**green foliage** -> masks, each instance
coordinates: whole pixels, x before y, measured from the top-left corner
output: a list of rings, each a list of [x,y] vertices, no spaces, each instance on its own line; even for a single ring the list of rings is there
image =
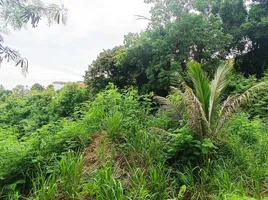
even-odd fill
[[[210,87],[208,78],[206,76],[202,70],[201,65],[198,63],[193,61],[188,64],[188,75],[193,83],[194,88],[196,96],[200,102],[202,106],[207,119],[209,118],[209,108],[211,92],[212,88]]]
[[[188,1],[176,0],[150,0],[144,2],[152,4],[150,19],[142,16],[137,16],[141,19],[150,20],[147,30],[140,33],[130,33],[125,36],[124,45],[103,52],[93,61],[85,75],[85,79],[88,86],[92,91],[97,92],[102,91],[110,81],[120,88],[131,86],[137,87],[140,93],[144,93],[153,92],[157,95],[166,96],[172,83],[174,78],[174,74],[184,72],[187,62],[192,59],[197,61],[203,65],[209,76],[216,70],[215,68],[220,62],[232,55],[235,61],[235,68],[238,72],[242,72],[246,76],[253,75],[257,75],[257,78],[261,78],[268,66],[266,49],[267,49],[267,1],[260,1],[248,3],[242,0],[192,0]]]
[[[187,114],[186,119],[189,120],[190,124],[192,128],[196,133],[196,137],[202,143],[205,137],[207,137],[213,140],[219,133],[224,124],[227,122],[232,113],[239,109],[243,105],[247,104],[251,96],[257,91],[263,88],[267,85],[267,82],[262,82],[255,85],[244,92],[245,93],[230,96],[225,100],[221,106],[220,105],[224,90],[225,90],[228,84],[232,74],[233,64],[232,59],[223,64],[219,67],[216,72],[213,80],[209,84],[209,80],[202,69],[200,64],[192,60],[188,65],[188,74],[193,85],[193,89],[186,84],[185,89],[184,97],[183,99],[187,108]],[[157,98],[163,104],[169,108],[172,103],[162,97],[161,98]],[[170,112],[170,109],[167,109],[167,112]]]
[[[40,92],[44,90],[44,88],[41,84],[37,83],[36,82],[33,86],[32,84],[31,90],[35,91],[33,90],[38,91]]]
[[[1,84],[0,87],[0,101],[3,101],[6,97],[8,95],[12,92],[8,90],[6,90]]]
[[[190,195],[190,199],[205,199],[209,198],[216,199],[248,199],[249,197],[253,197],[253,199],[265,199],[267,187],[267,175],[266,171],[267,161],[267,130],[264,123],[257,119],[252,121],[248,119],[248,115],[244,113],[237,113],[223,130],[226,134],[221,138],[217,152],[214,156],[214,159],[210,160],[206,164],[195,167],[191,165],[184,165],[180,171],[178,176],[182,184],[186,185],[187,189],[186,194]]]
[[[113,83],[119,87],[119,88],[123,88],[126,86],[130,85],[134,85],[133,78],[131,73],[128,68],[125,68],[121,65],[120,60],[124,58],[125,48],[120,46],[112,49],[103,51],[91,65],[89,65],[88,70],[85,75],[85,81],[93,93],[97,93],[101,90],[105,89],[109,82]]]
[[[123,188],[119,180],[116,179],[113,174],[113,169],[112,167],[108,165],[102,169],[98,170],[96,174],[94,174],[94,177],[89,181],[85,187],[88,192],[90,192],[90,197],[93,197],[94,199],[103,200],[110,199],[123,200],[124,198]]]
[[[262,90],[256,91],[253,95],[254,98],[246,108],[252,117],[254,117],[258,116],[264,120],[267,120],[268,97],[267,94],[267,87],[264,87]],[[235,94],[236,93],[241,93],[261,81],[267,81],[267,74],[265,74],[263,78],[259,80],[254,76],[249,76],[251,77],[246,78],[239,74],[236,74],[232,79],[229,86],[228,87],[227,93]]]
[[[224,59],[228,53],[225,49],[231,40],[231,36],[222,32],[220,19],[214,16],[208,18],[201,14],[188,13],[168,24],[164,27],[157,27],[153,29],[149,29],[139,34],[129,34],[125,37],[124,46],[116,47],[111,50],[107,50],[101,53],[94,62],[90,65],[88,70],[85,75],[87,86],[95,91],[101,91],[110,81],[120,88],[131,85],[137,87],[140,93],[147,93],[152,91],[159,95],[167,95],[175,73],[184,71],[187,61],[192,58],[205,64],[207,71],[214,71],[213,67],[220,59]]]
[[[75,109],[75,113],[67,118],[62,118],[56,122],[52,120],[31,132],[20,133],[18,128],[7,124],[0,129],[0,173],[1,199],[18,199],[27,196],[28,199],[130,199],[216,199],[224,199],[253,197],[257,199],[265,198],[267,187],[267,172],[268,150],[267,145],[268,141],[266,123],[256,118],[250,119],[248,114],[239,113],[229,120],[222,130],[222,134],[214,141],[207,137],[200,140],[195,137],[196,132],[191,129],[188,121],[182,120],[176,122],[161,109],[155,116],[152,112],[152,103],[149,95],[138,95],[137,89],[120,90],[113,85],[109,85],[106,90],[100,93],[91,101],[85,102]],[[33,98],[31,102],[40,101],[48,91],[53,93],[57,102],[62,91],[46,90],[42,92],[29,93],[34,96],[38,94],[38,98]],[[169,101],[178,105],[185,99],[176,92],[168,97]],[[28,95],[19,97],[11,95],[9,101],[27,100]],[[99,138],[105,137],[106,142],[97,142]],[[91,137],[94,133],[92,148],[90,145]],[[80,90],[73,90],[79,94]],[[85,153],[81,154],[86,147]],[[204,158],[202,163],[200,158]]]
[[[6,114],[0,117],[0,123],[3,125],[12,125],[20,130],[21,135],[22,134],[33,131],[52,120],[56,120],[56,113],[53,112],[51,108],[52,107],[52,103],[56,94],[54,91],[46,90],[42,92],[32,91],[29,93],[22,96],[16,92],[15,94],[6,96],[2,102],[0,108],[1,112]]]
[[[106,119],[107,125],[107,130],[113,139],[117,139],[121,135],[120,133],[122,125],[122,118],[121,113],[117,111]]]
[[[268,25],[268,15],[267,10],[268,6],[267,1],[257,1],[258,3],[252,4],[247,17],[247,21],[241,25],[240,32],[247,37],[251,41],[251,45],[249,46],[249,50],[244,54],[238,56],[237,60],[237,64],[236,68],[240,71],[244,72],[247,76],[249,75],[256,74],[257,78],[261,78],[268,67],[267,52],[265,49],[267,49],[267,44],[266,40],[267,36],[267,32],[266,32]]]
[[[24,87],[26,86],[20,85],[16,85],[12,90],[13,93],[19,96],[23,96],[27,94],[29,91]]]
[[[46,177],[42,174],[41,173],[38,177],[38,178],[33,179],[33,188],[32,195],[35,197],[32,199],[45,200],[51,200],[55,199],[57,191],[57,184],[55,174],[51,174],[50,176]]]
[[[240,28],[241,24],[245,22],[246,21],[247,13],[246,7],[243,0],[238,0],[232,1],[228,0],[224,0],[223,2],[222,0],[222,4],[219,11],[221,17],[223,21],[223,26],[225,30],[225,32],[229,32],[230,33],[236,37],[236,39],[240,39],[241,35],[239,35]]]
[[[11,93],[0,86],[0,199],[101,199],[146,199],[151,200],[174,199],[266,199],[268,189],[268,148],[267,107],[268,103],[267,78],[264,72],[267,68],[267,0],[256,1],[247,8],[243,0],[192,0],[188,1],[176,0],[147,0],[143,2],[152,4],[150,22],[147,29],[139,34],[131,33],[125,36],[124,45],[103,51],[91,65],[85,75],[87,90],[75,84],[69,84],[59,91],[50,86],[45,89],[39,84],[35,84],[30,90],[21,85],[16,86]],[[13,27],[19,29],[28,21],[35,27],[41,17],[47,17],[58,22],[65,19],[64,11],[55,6],[46,6],[39,1],[7,1],[1,0],[0,5],[2,17],[7,18]],[[25,69],[27,62],[19,53],[0,45],[3,58],[12,60]],[[237,74],[231,76],[233,61],[221,62],[231,55],[234,56],[235,69],[245,75]],[[152,93],[168,97],[153,97],[162,107],[152,102]],[[246,106],[251,95],[256,99]],[[245,109],[232,116],[238,108]],[[258,80],[250,74],[255,74],[263,80]],[[173,83],[179,88],[170,87]]]
[[[59,95],[57,95],[55,101],[53,105],[53,109],[55,113],[57,113],[59,117],[69,117],[73,113],[76,106],[81,103],[87,100],[89,98],[88,97],[84,88],[80,88],[77,84],[73,83],[67,85],[60,90]]]
[[[187,125],[183,127],[174,131],[170,136],[171,137],[166,148],[166,158],[171,159],[169,160],[174,160],[175,162],[186,163],[190,161],[193,162],[199,162],[201,157],[206,157],[214,154],[217,148],[212,142],[210,138],[205,138],[201,141],[195,138],[195,132]]]
[[[74,154],[73,152],[66,152],[61,156],[61,160],[56,162],[54,171],[51,174],[47,175],[42,170],[37,174],[37,178],[33,178],[31,196],[32,197],[28,199],[37,199],[42,200],[59,198],[76,199],[78,198],[78,192],[80,188],[82,180],[83,171],[83,161],[82,156]]]
[[[75,154],[73,152],[69,152],[65,154],[64,154],[60,161],[57,164],[60,177],[59,183],[61,187],[64,191],[64,196],[71,199],[75,199],[77,198],[80,187],[81,182],[84,169],[83,168],[84,163],[83,162],[83,157]]]
[[[0,184],[3,189],[4,194],[10,190],[11,186],[17,189],[21,189],[23,185],[29,185],[29,176],[34,176],[36,169],[41,167],[42,171],[46,173],[51,170],[55,158],[59,158],[61,153],[73,149],[77,150],[87,145],[90,140],[88,135],[92,129],[87,127],[87,120],[74,121],[73,119],[59,119],[58,113],[54,111],[54,105],[57,104],[59,99],[68,95],[81,97],[81,94],[84,94],[84,90],[79,89],[75,86],[70,88],[66,89],[58,93],[53,90],[48,89],[41,92],[35,91],[31,91],[28,95],[20,96],[14,94],[7,96],[5,100],[1,102],[1,112],[6,114],[1,115],[1,127],[0,136],[1,148],[0,152],[1,157],[0,166],[1,166],[0,175],[1,179]],[[82,99],[75,99],[72,103],[73,107],[78,106]],[[67,107],[62,103],[62,110]]]
[[[171,180],[170,171],[164,167],[166,166],[160,163],[158,165],[149,167],[146,171],[140,168],[132,168],[133,172],[132,173],[133,175],[130,180],[130,186],[131,188],[129,192],[129,198],[134,199],[146,199],[150,200],[157,199],[165,199],[172,195],[169,186],[174,184],[174,182],[169,182],[173,180]]]

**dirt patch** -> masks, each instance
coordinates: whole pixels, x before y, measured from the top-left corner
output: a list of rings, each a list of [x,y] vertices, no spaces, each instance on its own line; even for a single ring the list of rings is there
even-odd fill
[[[93,141],[88,148],[86,148],[84,155],[84,162],[87,174],[88,173],[89,174],[95,170],[99,168],[106,163],[111,159],[112,159],[112,146],[107,135],[107,133],[97,133],[93,135],[92,136]]]
[[[141,154],[137,152],[124,152],[120,151],[117,143],[113,143],[106,132],[97,133],[92,136],[92,143],[86,149],[84,155],[84,164],[86,175],[90,175],[96,170],[101,168],[111,162],[113,167],[113,172],[116,177],[125,180],[129,180],[132,173],[132,167],[141,168],[148,167],[146,158]]]
[[[103,132],[99,133],[97,133],[93,135],[92,136],[92,142],[88,148],[86,148],[84,155],[84,163],[86,174],[89,175],[96,170],[100,168],[110,162],[112,162],[113,167],[115,176],[118,177],[126,177],[127,172],[129,167],[132,163],[127,163],[126,161],[128,160],[129,156],[127,153],[125,156],[125,154],[121,152],[117,152],[116,144],[113,143],[110,139],[107,133]]]

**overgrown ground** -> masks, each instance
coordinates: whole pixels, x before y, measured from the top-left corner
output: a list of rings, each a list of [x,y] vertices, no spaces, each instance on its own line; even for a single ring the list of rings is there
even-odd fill
[[[0,132],[0,175],[1,199],[38,199],[42,200],[57,199],[150,199],[154,200],[175,199],[264,199],[268,196],[268,170],[268,129],[264,119],[254,118],[242,110],[232,117],[215,140],[205,139],[201,142],[195,138],[195,132],[191,130],[188,122],[184,120],[174,121],[161,109],[157,111],[150,95],[139,96],[135,90],[118,91],[114,86],[110,85],[108,89],[98,94],[94,100],[85,102],[72,116],[51,121],[31,132],[20,133],[14,126],[2,126]],[[178,99],[171,96],[171,100]]]
[[[268,97],[267,80],[268,58],[267,54],[268,0],[245,1],[241,0],[192,0],[188,1],[176,0],[143,0],[152,6],[147,29],[139,33],[130,33],[124,37],[124,44],[102,52],[89,67],[84,76],[87,88],[81,88],[76,84],[69,84],[59,91],[54,91],[53,87],[44,88],[36,82],[28,92],[21,86],[15,87],[11,93],[0,86],[0,199],[57,200],[73,199],[120,200],[130,199],[167,200],[189,199],[198,200],[231,200],[268,199]],[[44,17],[42,12],[37,15],[33,14],[29,1],[1,1],[0,2],[6,23],[15,28],[19,21],[18,31],[30,19]],[[25,71],[27,63],[18,53],[0,45],[2,58],[15,61]],[[18,16],[25,3],[29,3],[29,15]],[[175,85],[179,88],[169,96],[170,87]],[[249,95],[255,99],[247,106]],[[235,60],[222,61],[231,55]],[[136,16],[141,19],[149,19],[142,16]],[[167,97],[155,96],[149,92]],[[231,75],[235,68],[237,74]],[[35,19],[34,26],[40,21]],[[262,87],[263,90],[254,91]]]

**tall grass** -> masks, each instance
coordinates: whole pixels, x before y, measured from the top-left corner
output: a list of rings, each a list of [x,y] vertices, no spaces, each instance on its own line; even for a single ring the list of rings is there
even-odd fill
[[[83,167],[84,167],[83,159],[82,155],[76,155],[76,154],[72,152],[67,152],[69,153],[64,154],[61,160],[58,162],[57,167],[60,176],[59,181],[60,186],[63,191],[64,195],[65,196],[71,199],[76,199],[78,196],[80,189],[80,188],[82,181],[84,169]]]
[[[114,177],[113,170],[112,166],[109,163],[108,165],[103,167],[103,168],[98,170],[94,173],[93,173],[91,178],[89,178],[88,183],[84,185],[84,189],[83,193],[90,196],[88,197],[90,198],[100,200],[105,200],[110,199],[117,200],[121,200],[125,199],[124,191],[123,187],[121,183],[118,179]]]
[[[33,184],[32,197],[29,199],[44,200],[50,200],[57,199],[57,189],[58,185],[55,174],[54,173],[47,177],[44,174],[40,173],[38,177],[33,179],[32,184]]]
[[[149,199],[153,200],[154,199],[156,200],[167,199],[175,196],[175,193],[173,193],[171,188],[175,186],[174,181],[171,177],[170,172],[163,163],[158,163],[160,164],[150,166],[149,168],[140,168],[136,166],[130,166],[131,175],[130,179],[128,183],[129,187],[128,188],[128,197],[131,199]]]
[[[67,152],[62,156],[61,160],[55,163],[55,167],[52,174],[48,175],[41,170],[38,174],[37,178],[33,178],[32,185],[33,188],[31,193],[33,197],[29,199],[46,200],[50,200],[63,198],[68,199],[76,199],[79,197],[79,193],[81,186],[83,175],[83,159],[82,155],[76,154],[72,152]]]

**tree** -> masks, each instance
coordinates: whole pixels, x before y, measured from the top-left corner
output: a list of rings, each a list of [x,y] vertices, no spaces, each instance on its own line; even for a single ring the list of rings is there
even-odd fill
[[[40,84],[39,83],[35,83],[31,88],[32,91],[40,91],[38,92],[44,91],[44,87]]]
[[[247,13],[246,7],[244,4],[243,0],[224,0],[220,8],[219,13],[223,22],[223,27],[225,32],[229,33],[238,37],[239,31],[241,24],[245,22],[246,21]]]
[[[99,55],[95,61],[94,60],[90,66],[89,64],[88,70],[85,75],[84,77],[87,84],[92,90],[95,94],[96,93],[105,88],[108,83],[111,82],[118,86],[118,87],[122,88],[128,85],[128,84],[132,85],[134,84],[131,84],[132,79],[130,73],[131,72],[127,70],[126,66],[122,66],[120,62],[121,57],[124,53],[125,50],[124,47],[115,47],[112,49],[106,50],[99,54]]]
[[[265,1],[258,2],[251,6],[249,13],[243,0],[191,0],[187,1],[177,0],[145,0],[145,3],[149,3],[153,4],[151,12],[152,14],[148,29],[138,34],[131,33],[125,36],[124,46],[105,51],[90,65],[85,77],[86,82],[96,93],[104,88],[110,81],[120,88],[131,85],[138,88],[140,93],[144,93],[153,92],[158,95],[163,96],[167,95],[170,87],[173,83],[174,77],[178,72],[182,74],[186,68],[186,63],[190,60],[195,60],[203,65],[203,69],[208,73],[208,76],[212,76],[216,70],[215,66],[219,65],[220,61],[225,60],[230,56],[235,57],[235,69],[242,72],[247,76],[253,74],[257,74],[258,78],[262,76],[263,72],[268,68],[267,53],[266,12]],[[184,72],[183,77],[187,77]],[[259,30],[255,30],[257,26]]]
[[[46,89],[47,90],[55,91],[54,86],[51,84],[47,86]]]
[[[124,46],[105,51],[100,54],[96,60],[89,66],[89,70],[85,73],[85,78],[87,85],[98,91],[104,88],[110,81],[120,88],[131,85],[137,87],[140,93],[147,93],[152,91],[159,95],[167,95],[174,75],[178,71],[182,72],[185,68],[186,64],[189,59],[195,59],[206,65],[206,70],[211,72],[216,63],[225,58],[229,53],[226,49],[231,41],[231,35],[225,34],[222,31],[220,19],[214,16],[207,18],[201,14],[186,14],[179,19],[169,24],[167,24],[165,28],[161,27],[157,27],[151,30],[147,30],[139,34],[129,34],[125,37]]]
[[[10,91],[5,89],[3,85],[0,85],[0,100],[4,99],[5,96],[10,94],[12,92]]]
[[[25,95],[28,91],[26,87],[23,85],[16,85],[12,90],[12,92],[16,95],[21,96]]]
[[[70,83],[72,84],[68,84],[61,89],[54,102],[53,103],[53,110],[58,116],[59,117],[69,117],[74,113],[76,105],[77,106],[88,99],[88,97],[84,88],[79,87],[78,84],[74,83]]]
[[[242,94],[237,94],[229,97],[220,105],[222,101],[221,100],[224,91],[228,84],[230,79],[233,66],[233,61],[228,61],[224,64],[221,64],[218,68],[215,74],[214,79],[210,82],[208,78],[202,69],[200,64],[192,60],[188,65],[188,74],[192,83],[193,88],[186,84],[185,87],[185,91],[183,96],[187,111],[191,126],[196,132],[198,137],[202,142],[204,138],[213,138],[218,135],[219,132],[232,113],[248,102],[250,97],[255,91],[266,86],[267,86],[268,82],[262,82],[250,88]],[[174,105],[169,101],[162,97],[155,97],[161,104],[165,104],[169,107],[174,107]],[[171,110],[175,110],[174,108]]]
[[[12,49],[7,46],[4,46],[4,39],[3,35],[9,33],[10,26],[14,30],[20,30],[21,28],[26,26],[28,22],[35,28],[42,19],[46,18],[49,24],[55,23],[61,23],[65,24],[67,19],[67,9],[63,6],[61,7],[57,5],[53,4],[46,5],[40,0],[0,0],[0,17],[1,21],[0,30],[0,62],[6,60],[7,62],[12,61],[16,63],[16,66],[20,66],[25,74],[28,67],[28,61],[24,58],[23,58],[19,52]]]
[[[149,28],[154,29],[157,27],[163,27],[164,29],[170,24],[182,19],[187,15],[194,12],[207,19],[214,16],[220,16],[221,23],[220,25],[224,34],[233,36],[231,40],[224,42],[225,46],[223,50],[227,52],[235,58],[235,69],[240,72],[244,73],[247,77],[250,75],[257,75],[258,79],[262,77],[264,73],[268,68],[267,40],[268,20],[268,5],[267,0],[252,0],[249,6],[246,0],[190,0],[186,1],[180,0],[144,0],[144,2],[152,4],[151,14],[152,13],[150,21]],[[186,39],[182,38],[182,41],[187,41],[187,35],[190,35],[196,28],[186,31]],[[209,36],[213,35],[207,34]]]
[[[236,69],[243,72],[247,76],[254,74],[256,74],[257,78],[261,78],[266,70],[268,69],[268,50],[267,52],[268,44],[267,40],[268,36],[268,11],[267,13],[268,7],[268,1],[266,0],[260,1],[259,0],[252,4],[247,17],[249,19],[244,23],[242,24],[240,30],[245,39],[244,50],[241,54],[237,56],[236,63]]]
[[[188,1],[182,0],[144,0],[144,2],[148,4],[152,4],[151,10],[150,13],[152,14],[149,26],[150,27],[154,28],[160,26],[165,26],[170,23],[180,19],[182,17],[187,14],[195,12],[195,13],[199,13],[207,17],[213,15],[211,14],[217,15],[220,9],[221,4],[223,0],[186,0]]]

